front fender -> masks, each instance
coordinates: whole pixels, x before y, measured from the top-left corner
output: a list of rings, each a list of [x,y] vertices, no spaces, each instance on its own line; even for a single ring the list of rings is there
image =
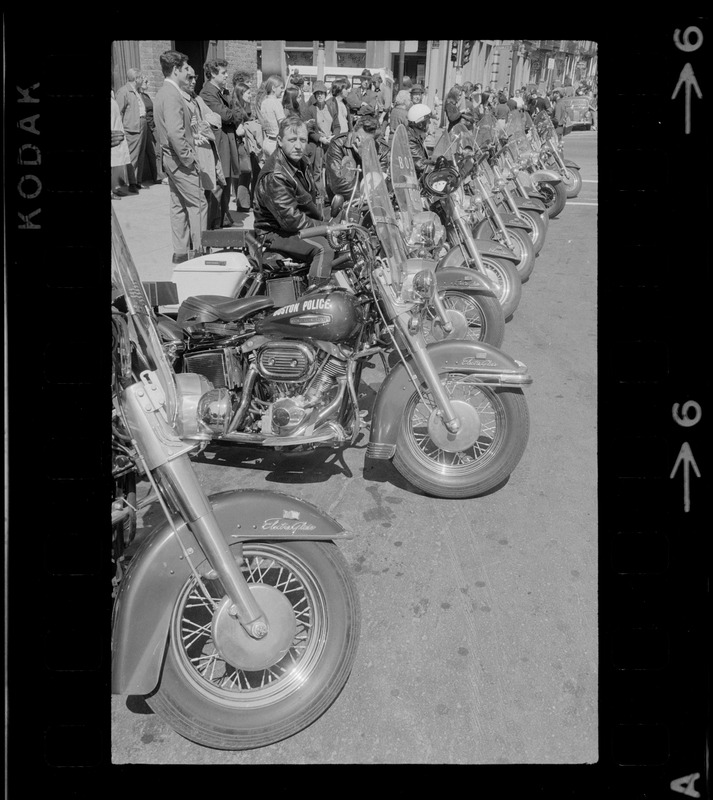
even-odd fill
[[[136,552],[121,582],[113,613],[112,652],[112,693],[144,695],[153,691],[158,682],[168,634],[171,614],[180,592],[191,572],[170,523],[166,522],[148,536]],[[211,504],[226,541],[231,544],[252,540],[332,540],[352,537],[339,523],[312,504],[278,492],[251,489],[222,492],[210,496]],[[175,515],[172,522],[189,553],[193,552],[196,567],[206,560],[197,541],[183,520]]]
[[[461,244],[449,251],[458,250],[461,259],[458,263],[445,265],[441,261],[436,268],[436,284],[439,290],[444,289],[458,289],[496,296],[495,289],[490,281],[484,276],[469,267],[464,267],[465,256]],[[445,254],[444,259],[448,258],[449,254]]]
[[[500,216],[504,224],[509,227],[529,229],[530,225],[527,221],[521,220],[514,212],[509,212],[499,211]]]
[[[485,384],[518,387],[532,383],[525,365],[496,348],[483,342],[474,343],[461,340],[446,339],[428,345],[427,349],[435,368],[439,372],[452,371],[479,375]],[[373,409],[369,443],[367,453],[368,457],[386,459],[393,457],[406,402],[413,392],[414,388],[403,363],[399,363],[386,377],[379,390]],[[415,363],[409,358],[410,367],[418,372]]]
[[[547,209],[542,201],[537,199],[531,198],[528,199],[519,197],[514,197],[516,204],[519,208],[527,210],[533,210],[539,212],[543,212]]]
[[[570,160],[565,158],[563,161],[564,165],[568,167],[573,168],[580,169],[580,166],[574,162]]]
[[[530,175],[531,179],[535,182],[556,184],[561,182],[561,176],[552,170],[537,170]]]

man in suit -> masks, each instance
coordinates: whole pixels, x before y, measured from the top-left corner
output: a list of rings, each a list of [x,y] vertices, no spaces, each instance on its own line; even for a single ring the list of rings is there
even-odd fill
[[[201,235],[207,224],[207,205],[201,183],[191,123],[191,112],[183,98],[182,91],[188,88],[189,58],[183,53],[169,50],[161,54],[160,62],[165,81],[154,99],[154,120],[163,158],[163,166],[168,178],[170,191],[170,216],[174,251],[173,263],[179,263],[202,254]]]
[[[227,185],[224,189],[220,201],[220,209],[211,208],[209,215],[212,220],[218,218],[218,223],[213,222],[212,227],[232,227],[234,223],[229,213],[229,206],[231,195],[231,186],[240,176],[240,164],[236,136],[237,125],[245,121],[246,117],[240,109],[231,107],[230,97],[226,90],[228,79],[228,63],[223,60],[210,60],[204,66],[206,80],[199,94],[210,110],[220,115],[222,126],[216,137],[216,146]]]
[[[141,183],[141,177],[143,170],[146,151],[147,135],[147,129],[146,108],[139,92],[138,84],[142,78],[140,71],[131,67],[127,72],[127,83],[118,89],[116,99],[122,117],[122,121],[133,169],[133,181],[130,182],[129,191],[137,194],[140,188],[149,188]]]

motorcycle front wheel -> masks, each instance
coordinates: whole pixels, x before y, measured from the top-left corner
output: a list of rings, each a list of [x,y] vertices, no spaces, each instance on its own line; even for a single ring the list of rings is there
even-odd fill
[[[447,338],[458,338],[473,341],[481,341],[499,348],[504,338],[505,320],[503,310],[496,297],[480,293],[449,289],[445,289],[438,292],[455,330],[450,334],[446,334],[439,321],[432,312],[426,312],[423,321],[423,334],[427,343]]]
[[[550,219],[554,218],[560,214],[566,205],[567,195],[567,191],[565,185],[561,182],[557,184],[543,182],[536,185],[537,190],[542,194]]]
[[[441,373],[440,377],[461,423],[460,431],[456,435],[447,434],[426,386],[422,385],[421,393],[414,391],[406,403],[400,425],[393,465],[409,482],[429,495],[446,498],[464,498],[480,496],[497,486],[509,476],[520,461],[529,437],[529,415],[523,391],[517,388],[492,387],[478,384],[478,375],[449,372]]]
[[[227,612],[224,591],[219,581],[204,580],[210,601],[192,577],[187,581],[173,609],[168,647],[158,690],[146,702],[180,735],[203,746],[228,750],[241,750],[265,746],[293,735],[314,722],[332,703],[345,685],[355,658],[360,628],[360,609],[356,587],[345,559],[334,543],[314,542],[245,542],[241,569],[266,616],[271,630],[263,640],[253,640]]]
[[[511,243],[511,248],[519,260],[514,264],[519,275],[521,283],[525,283],[529,278],[534,268],[536,255],[533,242],[526,229],[511,227],[506,224],[507,233]],[[496,239],[502,239],[501,233],[495,234],[496,229],[490,219],[486,218],[475,227],[474,234],[475,238]],[[510,246],[504,241],[505,246]]]
[[[579,169],[566,167],[562,181],[565,186],[566,196],[568,199],[577,197],[582,187],[582,180]]]
[[[522,293],[522,281],[514,263],[503,259],[481,255],[483,265],[486,277],[493,283],[496,290],[496,295],[502,307],[504,317],[507,321],[513,314],[519,305]]]
[[[534,251],[536,255],[540,253],[544,245],[546,236],[546,228],[542,218],[542,215],[535,211],[531,211],[527,209],[519,209],[521,214],[530,225],[529,236],[533,244]]]

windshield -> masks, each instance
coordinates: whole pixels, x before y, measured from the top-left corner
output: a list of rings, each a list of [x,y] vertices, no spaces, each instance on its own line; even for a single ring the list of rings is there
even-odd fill
[[[442,129],[440,135],[435,143],[432,155],[433,160],[435,160],[441,156],[446,156],[452,160],[453,151],[451,137],[449,133],[446,129]]]
[[[115,212],[112,207],[112,281],[116,294],[124,297],[132,327],[131,337],[141,355],[151,370],[157,373],[166,397],[166,410],[170,424],[175,422],[177,411],[177,403],[175,381],[172,369],[164,353],[152,310],[124,237],[121,227]]]
[[[476,143],[480,148],[487,147],[493,143],[497,143],[497,120],[491,113],[486,112],[477,127],[475,139]]]
[[[510,110],[506,121],[505,132],[510,140],[509,146],[511,151],[518,156],[528,156],[532,154],[532,147],[527,137],[525,129],[525,116],[523,112],[519,110]]]
[[[407,236],[413,225],[416,214],[423,210],[413,158],[410,150],[406,128],[401,123],[397,128],[393,138],[390,157],[391,180],[399,210],[401,214],[404,230]]]
[[[402,266],[408,257],[406,248],[389,195],[385,177],[379,162],[373,138],[367,137],[360,146],[360,152],[364,176],[363,183],[363,190],[367,200],[372,219],[385,255],[388,261],[395,290],[400,293],[403,280]]]
[[[542,139],[547,139],[552,137],[557,138],[550,116],[545,111],[541,111],[534,117],[534,122],[539,134]]]

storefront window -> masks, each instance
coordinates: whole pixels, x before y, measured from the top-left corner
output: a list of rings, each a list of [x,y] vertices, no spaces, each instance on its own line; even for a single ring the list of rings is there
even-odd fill
[[[366,52],[361,53],[355,52],[341,52],[337,51],[337,66],[344,68],[366,68]]]
[[[313,50],[286,50],[285,53],[286,55],[288,66],[313,66]]]

